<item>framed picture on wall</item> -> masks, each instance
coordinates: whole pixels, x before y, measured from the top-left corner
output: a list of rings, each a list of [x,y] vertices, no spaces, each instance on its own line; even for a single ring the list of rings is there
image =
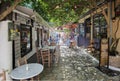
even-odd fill
[[[14,26],[12,22],[9,22],[8,25],[8,41],[12,41],[14,38]]]

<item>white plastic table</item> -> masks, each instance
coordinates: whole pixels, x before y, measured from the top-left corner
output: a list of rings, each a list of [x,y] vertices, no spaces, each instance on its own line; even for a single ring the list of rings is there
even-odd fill
[[[18,80],[27,79],[31,78],[40,74],[43,70],[43,65],[36,63],[29,63],[31,64],[26,64],[18,67],[13,70],[10,74],[11,78],[14,79]]]

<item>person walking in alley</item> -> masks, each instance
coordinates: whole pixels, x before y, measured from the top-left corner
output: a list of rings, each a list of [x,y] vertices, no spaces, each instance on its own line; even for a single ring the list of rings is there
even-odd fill
[[[75,47],[78,47],[77,43],[78,39],[77,41],[78,37],[78,34],[75,34],[74,39]]]
[[[57,33],[55,40],[56,44],[59,45],[60,37],[59,33],[58,35]]]
[[[70,47],[68,46],[70,46],[70,38],[71,37],[67,36],[66,41],[66,46]]]
[[[74,44],[75,40],[74,35],[75,37],[73,30],[70,35],[70,46],[68,47],[73,48],[75,46],[75,42]]]

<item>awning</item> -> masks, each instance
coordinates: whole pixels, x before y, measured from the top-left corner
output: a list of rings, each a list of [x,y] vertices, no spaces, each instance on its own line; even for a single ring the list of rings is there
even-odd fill
[[[74,24],[76,23],[72,24],[68,24],[63,26],[63,28],[70,28],[71,29],[72,28],[73,29],[78,27],[78,24]]]

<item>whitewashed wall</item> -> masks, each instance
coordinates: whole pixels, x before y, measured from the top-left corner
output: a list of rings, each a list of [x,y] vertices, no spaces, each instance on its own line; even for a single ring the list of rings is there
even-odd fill
[[[10,41],[8,41],[8,22],[11,22],[9,21],[4,21],[0,22],[0,69],[8,70],[7,71],[7,76],[8,74],[12,69],[12,64],[13,66],[12,61],[12,42]],[[7,77],[7,81],[9,78],[10,77]]]

